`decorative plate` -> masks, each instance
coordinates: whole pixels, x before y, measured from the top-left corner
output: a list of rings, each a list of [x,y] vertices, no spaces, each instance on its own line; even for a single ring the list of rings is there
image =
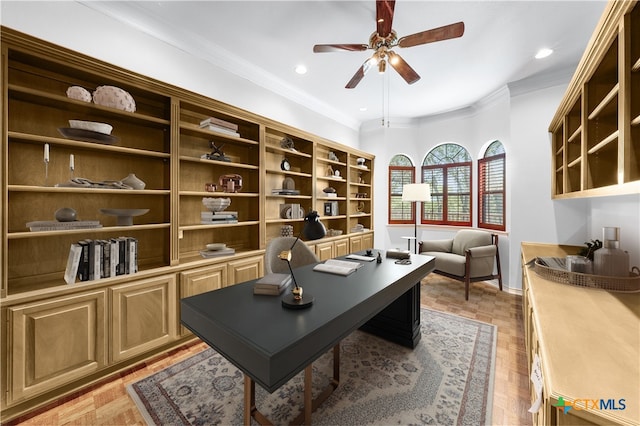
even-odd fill
[[[105,144],[110,145],[115,144],[119,139],[118,137],[98,132],[83,129],[75,128],[58,128],[58,131],[66,138],[82,141]]]

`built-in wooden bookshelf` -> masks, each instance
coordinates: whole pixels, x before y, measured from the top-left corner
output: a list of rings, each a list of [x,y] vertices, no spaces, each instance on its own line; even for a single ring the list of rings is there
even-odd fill
[[[622,2],[610,2],[587,48],[549,129],[552,135],[552,197],[557,198],[585,197],[633,193],[640,192],[640,17],[640,8],[635,1]]]
[[[203,96],[140,75],[3,27],[2,32],[2,151],[2,199],[0,293],[2,319],[6,332],[1,333],[0,399],[3,422],[194,337],[180,325],[179,299],[259,277],[264,273],[264,252],[269,240],[282,235],[284,225],[293,225],[293,235],[300,235],[305,217],[291,218],[282,214],[282,205],[299,205],[306,213],[317,209],[325,226],[335,232],[323,239],[307,242],[322,259],[373,247],[373,156]],[[71,244],[84,239],[98,240],[115,238],[125,235],[138,239],[138,273],[66,284],[64,274]],[[114,86],[128,92],[135,101],[136,111],[127,111],[67,97],[69,86],[81,86],[90,92],[103,85]],[[81,220],[99,220],[102,228],[31,232],[25,223],[53,219],[55,210],[71,206]],[[237,212],[237,221],[212,224],[202,222],[203,197],[230,198],[228,210]],[[64,137],[59,129],[70,128],[69,120],[103,122],[113,126],[111,137],[91,138]],[[118,182],[132,173],[145,182],[144,189],[93,188],[67,185],[72,178],[85,178],[95,182]],[[148,209],[147,213],[134,217],[132,226],[119,226],[115,217],[100,213],[103,208]],[[208,243],[222,242],[236,251],[231,256],[204,259],[200,253]],[[209,117],[225,122],[234,129],[231,133],[199,126]],[[324,202],[338,201],[339,215],[324,215]],[[334,185],[339,196],[331,199],[321,189]],[[279,193],[274,190],[292,186],[298,193]],[[45,168],[43,156],[45,144],[49,147],[49,161]],[[325,174],[329,165],[340,171],[340,176]],[[357,166],[357,158],[365,158],[366,168]],[[365,232],[350,232],[360,222]],[[367,192],[367,197],[355,199],[356,192]],[[328,159],[329,150],[334,152],[338,159]],[[76,164],[70,171],[71,154]],[[233,186],[221,184],[233,180]]]

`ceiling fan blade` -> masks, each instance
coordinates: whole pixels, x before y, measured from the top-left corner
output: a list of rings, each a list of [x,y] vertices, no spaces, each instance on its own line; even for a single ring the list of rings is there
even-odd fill
[[[399,55],[392,51],[388,51],[387,54],[389,59],[389,63],[402,77],[408,84],[412,84],[418,81],[420,77],[404,59]]]
[[[363,51],[368,49],[368,45],[364,44],[318,44],[313,46],[313,52],[318,53],[328,52],[349,51]]]
[[[392,24],[394,12],[395,0],[376,0],[376,11],[377,33],[380,37],[384,38],[388,36],[392,29]]]
[[[461,22],[456,23],[418,33],[400,38],[397,45],[401,47],[409,47],[460,37],[464,34],[464,23]]]
[[[351,89],[356,87],[371,67],[376,64],[375,58],[375,54],[366,60],[363,64],[357,71],[344,88]]]

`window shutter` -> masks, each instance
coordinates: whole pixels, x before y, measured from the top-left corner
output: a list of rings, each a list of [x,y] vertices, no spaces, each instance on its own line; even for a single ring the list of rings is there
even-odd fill
[[[478,223],[479,227],[500,230],[505,230],[505,154],[500,154],[478,160],[478,194],[479,200]]]

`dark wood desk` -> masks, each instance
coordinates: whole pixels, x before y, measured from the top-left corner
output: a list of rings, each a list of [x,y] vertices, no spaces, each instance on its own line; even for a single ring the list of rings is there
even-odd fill
[[[181,321],[190,330],[269,392],[273,392],[359,327],[413,347],[419,338],[419,282],[434,269],[434,257],[412,254],[410,266],[395,264],[394,259],[386,259],[382,250],[383,263],[366,262],[354,273],[346,277],[313,271],[313,264],[294,270],[299,285],[303,287],[305,295],[312,294],[316,300],[310,308],[301,310],[289,310],[282,307],[279,297],[253,295],[254,280],[187,298],[181,300]]]

